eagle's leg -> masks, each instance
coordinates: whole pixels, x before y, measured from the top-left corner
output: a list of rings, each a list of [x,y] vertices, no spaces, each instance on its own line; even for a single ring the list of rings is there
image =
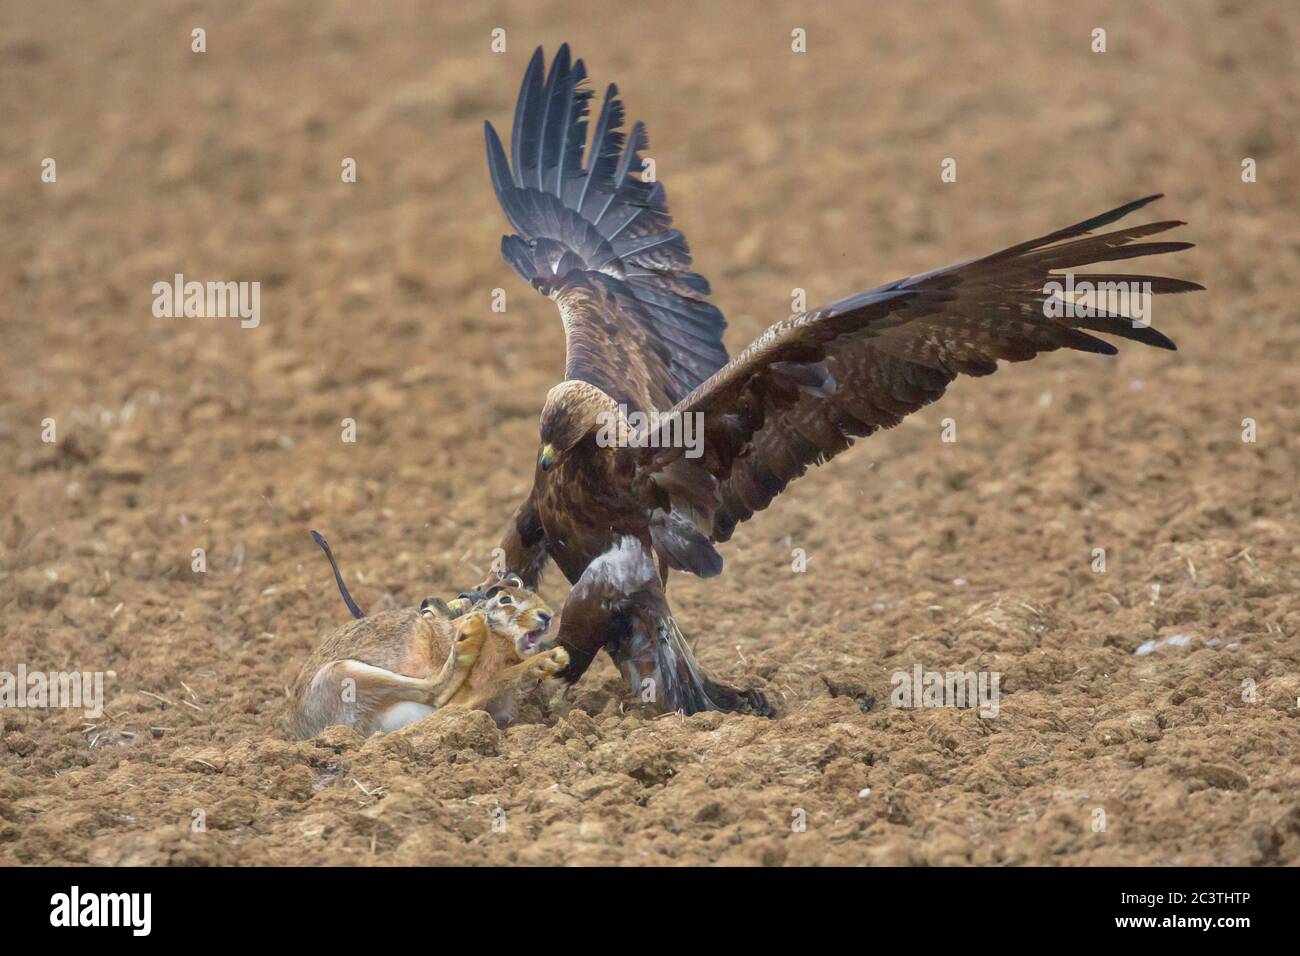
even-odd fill
[[[714,681],[700,667],[666,603],[660,600],[640,603],[629,611],[624,627],[616,629],[605,647],[627,682],[634,697],[660,713],[683,712],[688,715],[702,711],[738,712],[761,716],[774,716],[766,695],[757,689],[744,690]]]
[[[756,690],[740,690],[714,681],[702,672],[670,611],[649,543],[626,535],[615,542],[608,551],[591,562],[571,590],[561,613],[557,642],[569,654],[569,665],[560,676],[572,683],[580,677],[602,647],[609,653],[634,695],[641,702],[662,713],[714,710],[773,716],[765,695]]]

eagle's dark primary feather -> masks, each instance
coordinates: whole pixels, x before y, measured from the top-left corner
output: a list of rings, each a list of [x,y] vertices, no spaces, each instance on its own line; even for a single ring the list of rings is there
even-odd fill
[[[1091,230],[1110,223],[1160,197],[1150,196],[1032,241],[1021,243],[985,257],[891,283],[779,322],[671,411],[704,416],[703,457],[694,465],[719,482],[709,532],[714,541],[727,541],[736,525],[762,509],[794,479],[880,428],[896,425],[903,417],[937,399],[958,374],[983,375],[996,371],[998,360],[1022,361],[1058,347],[1113,355],[1115,347],[1080,330],[1100,332],[1171,350],[1175,343],[1154,328],[1111,313],[1048,318],[1046,284],[1066,279],[1057,270],[1190,248],[1187,242],[1133,242],[1183,224],[1169,220],[1092,235]],[[1149,282],[1153,294],[1199,290],[1198,283],[1164,277],[1076,274],[1076,280]],[[683,460],[681,448],[656,448],[644,453],[652,470]],[[833,384],[828,387],[809,387],[809,375],[820,375]]]
[[[541,48],[532,55],[521,86],[513,126],[510,161],[491,123],[485,124],[488,163],[494,190],[516,234],[502,238],[503,257],[519,275],[556,300],[565,321],[568,349],[566,377],[592,383],[638,410],[663,409],[679,400],[728,361],[721,337],[726,324],[721,312],[707,301],[709,282],[692,270],[686,238],[672,224],[663,183],[641,181],[641,154],[649,144],[644,126],[637,122],[628,138],[623,135],[624,110],[615,86],[608,86],[589,149],[586,145],[591,91],[586,86],[586,68],[581,60],[572,63],[568,46],[563,45],[546,72]],[[593,288],[605,305],[603,314],[565,306],[568,301],[586,303]],[[613,378],[613,367],[621,366],[627,375]]]

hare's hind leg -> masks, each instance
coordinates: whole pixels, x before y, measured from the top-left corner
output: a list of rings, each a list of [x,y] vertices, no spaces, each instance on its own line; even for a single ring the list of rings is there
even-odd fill
[[[347,659],[332,662],[317,673],[297,709],[295,727],[299,737],[310,737],[329,726],[339,724],[353,727],[365,736],[381,731],[391,731],[434,712],[439,680],[414,678],[356,660]]]
[[[452,640],[452,649],[439,673],[431,678],[415,678],[353,659],[336,660],[320,669],[298,703],[293,722],[294,731],[301,739],[313,736],[328,726],[339,724],[351,726],[366,736],[379,731],[389,732],[427,716],[446,703],[461,687],[477,660],[488,633],[485,619],[480,614],[467,616]]]
[[[461,687],[476,663],[489,632],[485,617],[479,612],[464,617],[454,633],[451,650],[439,674],[430,679],[412,678],[355,661],[341,662],[366,671],[351,676],[367,680],[367,691],[375,702],[371,729],[362,733],[389,732],[428,716],[449,701]]]

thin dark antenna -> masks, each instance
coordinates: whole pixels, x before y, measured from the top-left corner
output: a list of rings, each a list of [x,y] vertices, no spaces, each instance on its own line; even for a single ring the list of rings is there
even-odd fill
[[[364,613],[355,603],[347,590],[332,552],[326,540],[316,530],[311,530],[310,534],[315,541],[323,550],[330,564],[339,590],[346,605],[355,618],[360,619],[365,617]]]

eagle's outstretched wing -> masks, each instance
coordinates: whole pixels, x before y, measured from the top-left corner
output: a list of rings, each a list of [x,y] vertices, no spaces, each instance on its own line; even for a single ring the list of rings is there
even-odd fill
[[[485,125],[489,170],[498,199],[516,233],[502,238],[502,255],[518,274],[558,302],[566,328],[566,378],[588,381],[636,410],[666,409],[725,364],[728,357],[721,338],[725,323],[721,312],[707,301],[709,282],[690,269],[691,259],[685,237],[672,226],[662,183],[642,181],[641,151],[648,147],[644,125],[637,123],[626,138],[622,131],[624,111],[615,86],[610,84],[587,151],[588,102],[592,95],[582,60],[571,63],[567,44],[560,48],[545,76],[542,48],[535,51],[523,79],[514,117],[510,160],[490,122]]]
[[[880,428],[896,425],[902,418],[937,399],[958,374],[987,375],[996,370],[998,360],[1021,361],[1061,347],[1105,354],[1116,353],[1116,347],[1081,330],[1100,332],[1171,350],[1175,344],[1155,329],[1113,312],[1050,317],[1048,283],[1066,283],[1066,273],[1082,265],[1183,250],[1191,242],[1135,242],[1185,223],[1166,220],[1096,235],[1091,233],[1160,197],[1151,195],[1067,228],[978,259],[897,281],[779,322],[672,409],[672,413],[702,415],[702,456],[692,462],[681,447],[638,448],[645,468],[681,513],[691,515],[699,530],[715,541],[728,540],[735,526],[766,506],[794,479]],[[1185,280],[1144,275],[1080,274],[1078,280],[1146,285],[1153,294],[1198,290],[1204,287]],[[666,431],[646,444],[672,445]],[[659,428],[681,427],[668,417]]]

